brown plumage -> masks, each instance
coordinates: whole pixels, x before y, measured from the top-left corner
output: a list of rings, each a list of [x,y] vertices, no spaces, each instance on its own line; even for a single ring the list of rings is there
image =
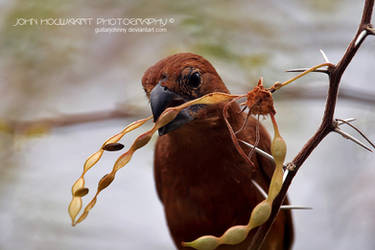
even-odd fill
[[[252,178],[267,190],[274,166],[270,161],[257,154],[253,154],[252,158],[255,168],[248,165],[236,150],[232,142],[224,120],[222,112],[224,104],[216,105],[202,105],[188,108],[172,122],[159,130],[160,135],[156,145],[154,163],[154,170],[156,186],[159,197],[163,204],[168,225],[171,235],[178,249],[189,249],[181,247],[181,241],[191,241],[203,235],[211,235],[220,236],[230,227],[234,225],[244,225],[248,223],[252,209],[264,199],[251,181]],[[142,83],[147,95],[150,99],[155,120],[168,106],[175,106],[189,100],[217,91],[230,93],[212,65],[202,57],[191,53],[180,53],[161,60],[147,70],[143,76]],[[278,216],[264,244],[262,249],[269,249],[282,250],[290,249],[293,241],[293,227],[290,211],[281,211]],[[235,131],[240,129],[245,119],[245,114],[241,113],[239,105],[235,102],[229,109],[229,115],[228,119]],[[246,126],[236,137],[254,144],[257,120],[250,118]],[[260,138],[259,147],[265,151],[270,152],[270,138],[266,130],[260,125]],[[221,246],[217,249],[247,249],[255,230],[253,230],[242,244],[235,246]],[[249,153],[249,148],[243,146],[244,151]]]

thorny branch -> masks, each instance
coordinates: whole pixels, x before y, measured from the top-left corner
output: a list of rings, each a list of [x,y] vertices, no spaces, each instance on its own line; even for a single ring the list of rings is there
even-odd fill
[[[372,13],[374,4],[374,0],[365,0],[362,16],[357,32],[340,61],[335,65],[328,67],[329,84],[328,95],[326,102],[325,109],[321,124],[318,129],[292,161],[295,166],[294,171],[289,171],[282,186],[280,193],[274,201],[272,207],[272,212],[270,217],[266,223],[259,227],[253,239],[249,249],[254,250],[260,249],[264,240],[268,233],[275,219],[286,196],[289,187],[294,177],[301,166],[311,153],[327,135],[335,130],[335,124],[334,115],[341,78],[344,72],[359,48],[362,43],[368,35],[373,35],[374,33],[373,27],[371,24]]]

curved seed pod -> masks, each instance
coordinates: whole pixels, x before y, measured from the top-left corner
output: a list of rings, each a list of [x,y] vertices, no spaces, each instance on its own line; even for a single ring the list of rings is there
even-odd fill
[[[263,224],[270,216],[272,207],[269,201],[264,200],[255,207],[252,212],[250,218],[248,225],[244,226],[238,225],[230,227],[221,237],[217,237],[210,235],[201,237],[191,242],[183,242],[182,245],[200,250],[212,250],[220,245],[225,244],[233,245],[238,244],[245,240],[251,230],[256,227]]]
[[[115,163],[111,172],[102,177],[98,184],[97,192],[91,202],[86,206],[84,211],[75,224],[82,222],[87,216],[89,212],[94,206],[96,202],[98,196],[101,191],[109,186],[113,181],[115,177],[116,172],[121,168],[127,164],[130,160],[135,151],[147,144],[150,140],[152,136],[157,130],[157,126],[156,122],[153,128],[137,137],[137,138],[133,143],[129,150],[119,157]]]
[[[106,140],[99,150],[93,154],[85,161],[82,174],[78,179],[72,186],[72,199],[69,205],[68,210],[70,216],[72,221],[72,225],[76,225],[75,219],[82,207],[82,197],[80,192],[76,193],[76,191],[84,187],[84,176],[88,170],[96,164],[100,159],[104,151],[104,147],[108,144],[116,143],[127,133],[139,127],[152,118],[152,116],[147,117],[147,118],[140,120],[134,122],[125,127],[121,132],[113,136]]]
[[[154,125],[153,128],[137,137],[137,138],[133,143],[130,149],[118,158],[113,167],[112,172],[103,177],[98,184],[98,190],[94,197],[86,207],[77,221],[75,219],[81,208],[82,204],[81,196],[85,195],[86,189],[84,189],[83,184],[75,187],[76,184],[73,185],[72,191],[73,197],[69,207],[69,213],[72,219],[72,224],[74,225],[84,220],[87,216],[89,212],[94,206],[100,192],[111,184],[115,177],[116,172],[130,161],[134,152],[145,145],[150,141],[152,136],[159,128],[164,126],[174,119],[181,110],[192,105],[199,104],[214,104],[230,100],[239,96],[230,94],[215,92],[185,103],[179,106],[167,108],[160,116]],[[99,161],[105,149],[106,150],[111,149],[112,144],[116,143],[127,133],[139,127],[152,118],[152,115],[150,117],[134,122],[126,127],[124,130],[105,141],[100,150],[95,153],[88,158],[85,163],[83,172],[79,180],[84,182],[83,178],[86,172]]]

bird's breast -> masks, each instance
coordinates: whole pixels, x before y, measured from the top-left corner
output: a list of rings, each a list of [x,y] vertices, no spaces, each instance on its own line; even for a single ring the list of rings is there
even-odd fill
[[[254,192],[251,182],[252,171],[245,161],[238,155],[228,135],[224,137],[222,133],[214,133],[202,133],[199,137],[195,136],[178,138],[177,133],[160,137],[156,146],[155,159],[155,179],[159,195],[163,203],[169,227],[174,239],[188,241],[205,234],[220,235],[231,226],[238,224],[247,224],[251,210],[262,198],[258,193]]]

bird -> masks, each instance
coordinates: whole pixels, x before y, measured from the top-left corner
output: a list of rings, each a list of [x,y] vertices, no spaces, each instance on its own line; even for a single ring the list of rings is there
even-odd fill
[[[184,109],[170,122],[158,130],[159,136],[155,145],[154,160],[154,178],[158,196],[163,205],[165,215],[170,234],[177,249],[193,249],[182,246],[181,242],[192,241],[203,235],[221,236],[229,227],[236,225],[247,225],[252,209],[265,198],[251,181],[257,182],[267,192],[274,167],[274,163],[255,153],[251,156],[252,166],[241,157],[233,144],[225,122],[223,111],[224,103],[209,105],[194,105]],[[146,70],[142,78],[142,85],[150,104],[155,122],[167,107],[173,107],[213,92],[230,93],[217,72],[210,62],[201,56],[193,53],[186,52],[172,55],[160,60]],[[237,138],[255,144],[258,126],[259,143],[257,147],[269,153],[271,141],[267,131],[256,118],[250,117],[247,121],[246,126],[242,127],[246,119],[246,113],[242,112],[240,106],[236,101],[229,105],[227,117],[234,131],[238,131]],[[262,246],[261,250],[287,250],[292,248],[294,236],[293,222],[290,210],[281,210]],[[251,230],[248,236],[240,245],[221,245],[216,249],[248,249],[256,230]],[[241,145],[247,154],[250,150],[247,146]]]

